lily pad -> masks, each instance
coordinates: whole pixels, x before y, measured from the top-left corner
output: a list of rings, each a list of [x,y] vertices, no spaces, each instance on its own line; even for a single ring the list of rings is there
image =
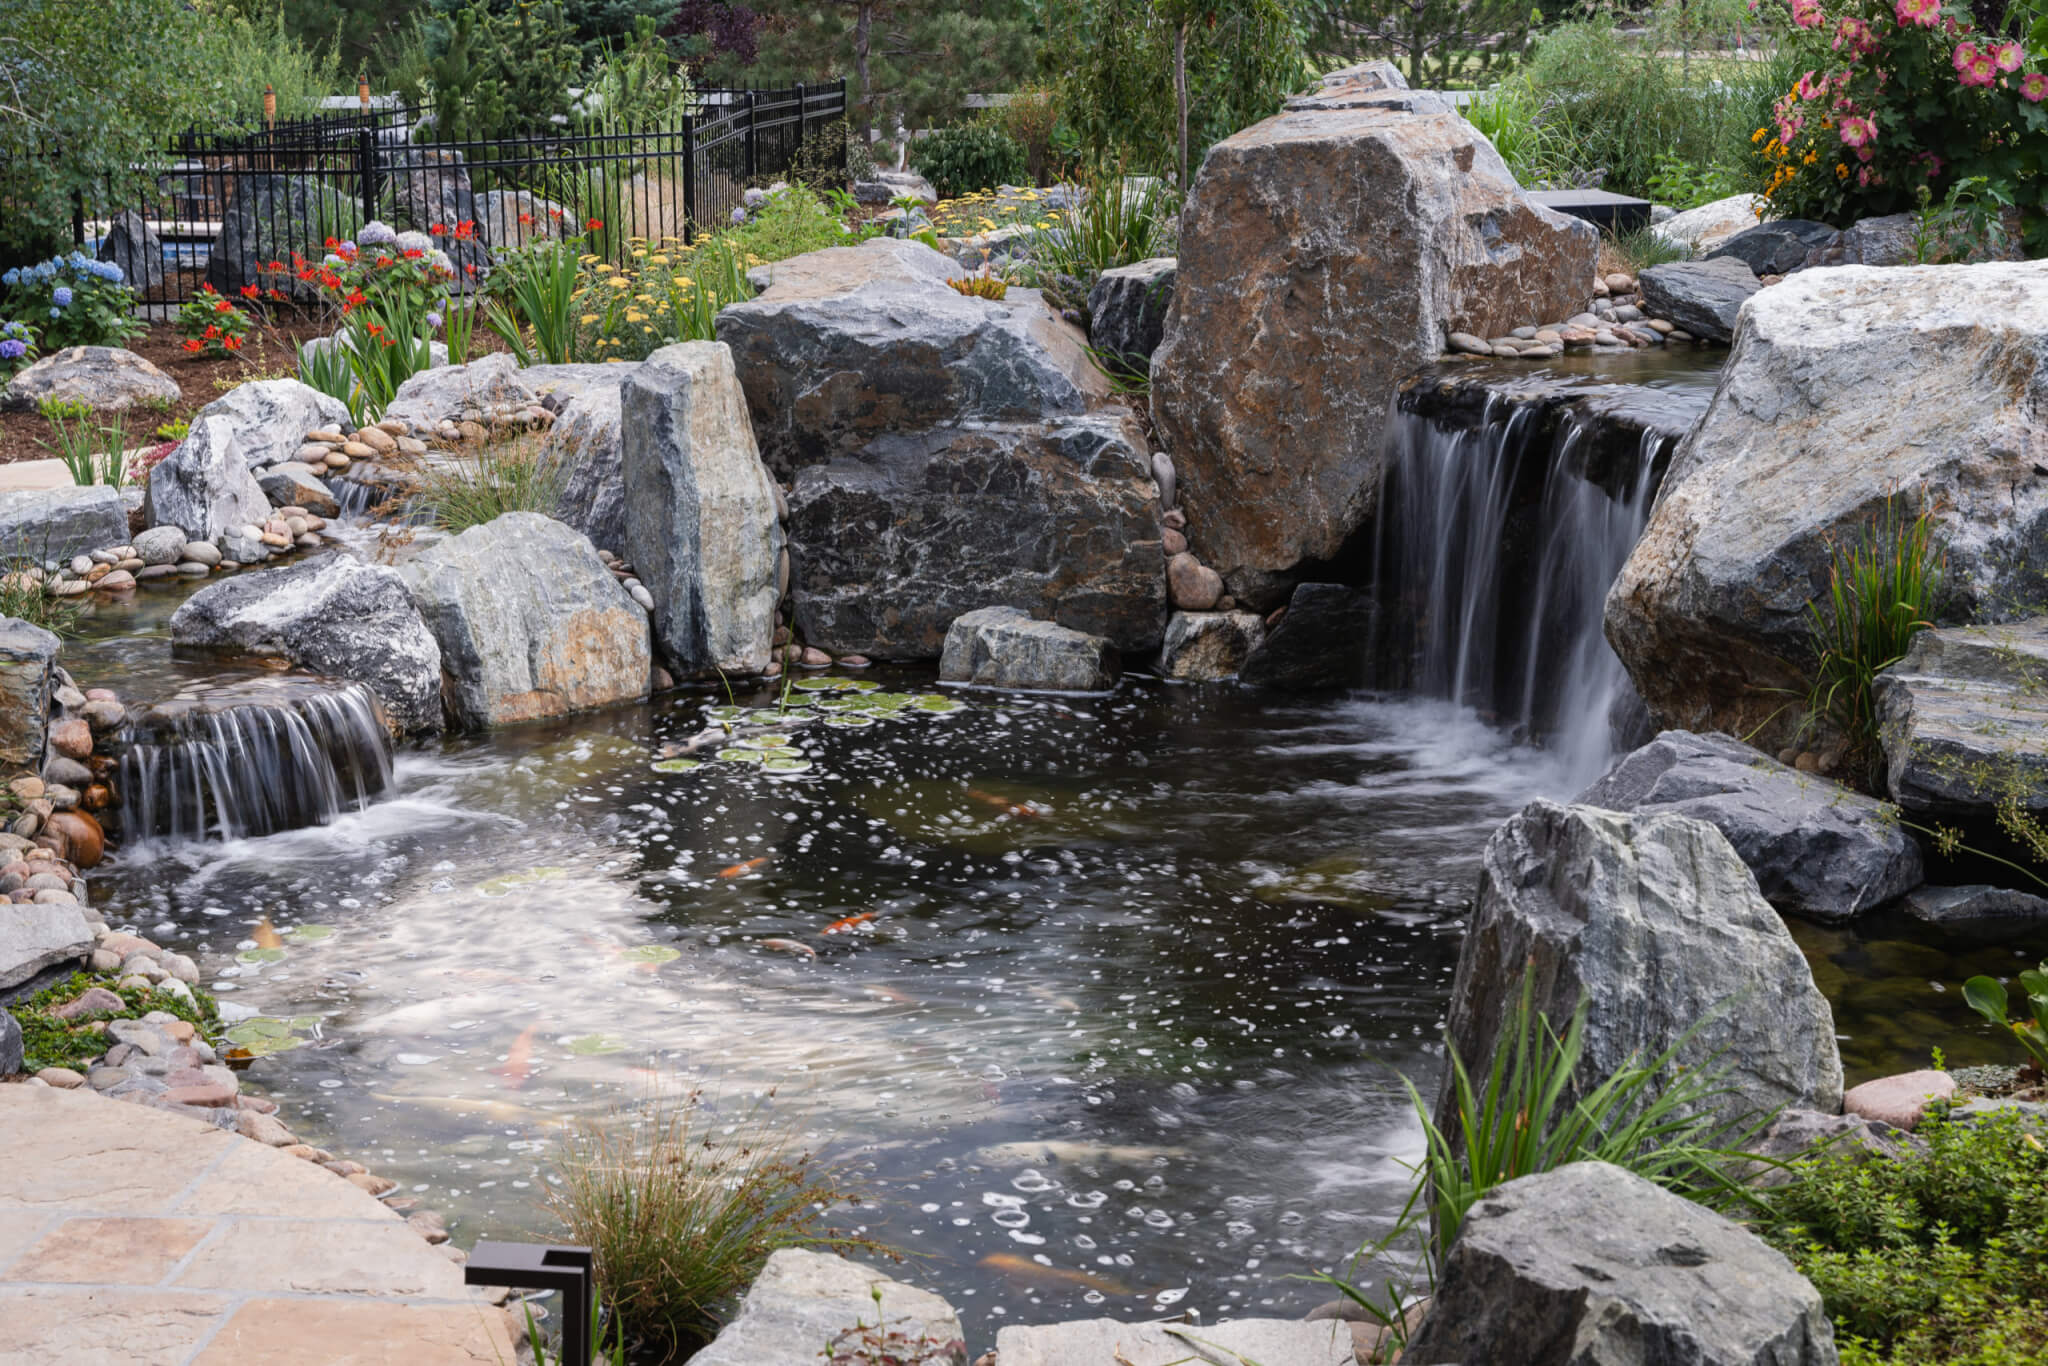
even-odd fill
[[[566,876],[567,869],[559,867],[539,867],[520,872],[502,875],[478,884],[477,891],[485,897],[495,898],[510,895],[513,891],[530,884]]]
[[[880,713],[894,712],[910,705],[914,700],[913,695],[893,692],[871,692],[863,695],[862,702],[867,709]]]
[[[789,747],[795,739],[793,735],[778,733],[769,733],[746,738],[736,742],[739,747],[767,750],[777,750]]]
[[[580,1056],[596,1056],[623,1051],[626,1046],[624,1041],[613,1035],[593,1034],[571,1040],[568,1046],[571,1053]]]
[[[792,774],[810,771],[813,767],[812,762],[806,758],[790,756],[772,756],[764,760],[763,771],[786,774]]]
[[[331,938],[336,932],[334,927],[320,924],[302,924],[283,931],[285,937],[300,943],[316,943]]]
[[[867,705],[865,699],[857,696],[840,696],[820,699],[816,704],[819,710],[829,713],[865,710]]]
[[[251,1060],[293,1050],[307,1041],[290,1035],[280,1038],[261,1038],[233,1046],[226,1052],[225,1057],[231,1062]]]
[[[750,708],[734,705],[716,705],[707,707],[704,714],[710,719],[716,721],[731,721],[740,719],[747,714]]]
[[[765,756],[759,750],[735,747],[719,750],[715,757],[722,761],[737,763],[760,763]]]
[[[703,766],[702,760],[676,758],[657,761],[652,764],[653,771],[661,773],[680,773],[692,771]]]
[[[920,711],[935,714],[950,714],[965,710],[966,704],[938,694],[923,694],[914,698],[910,705]]]
[[[859,693],[869,694],[881,691],[883,685],[873,680],[856,679],[856,680],[844,680],[846,689]]]
[[[285,1021],[264,1017],[260,1017],[239,1023],[226,1031],[224,1037],[231,1043],[242,1046],[249,1046],[263,1040],[288,1039],[292,1034],[292,1028]]]
[[[241,952],[237,957],[238,962],[247,965],[256,965],[283,962],[287,955],[282,948],[258,948]]]
[[[836,728],[854,728],[871,726],[877,723],[873,716],[856,712],[849,712],[828,716],[823,724]]]
[[[843,691],[853,686],[853,680],[831,676],[820,676],[797,680],[793,685],[795,689],[807,692],[826,692]]]
[[[676,960],[681,956],[680,951],[670,946],[657,944],[640,946],[623,951],[620,955],[621,959],[628,962],[650,964],[662,964]]]

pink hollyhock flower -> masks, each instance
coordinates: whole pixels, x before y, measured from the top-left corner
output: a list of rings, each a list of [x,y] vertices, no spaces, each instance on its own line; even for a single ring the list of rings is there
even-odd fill
[[[2001,72],[2010,73],[2018,70],[2024,61],[2025,52],[2017,42],[2005,42],[1992,51],[1997,67]]]
[[[1793,0],[1792,10],[1793,20],[1796,26],[1803,29],[1817,28],[1825,21],[1818,0]]]
[[[1965,42],[1958,45],[1952,55],[1952,66],[1959,74],[1964,73],[1975,60],[1977,55],[1977,50],[1973,44]]]
[[[1838,50],[1846,46],[1860,56],[1874,50],[1876,43],[1869,25],[1859,18],[1845,17],[1839,22],[1833,47]]]
[[[2048,74],[2038,73],[2028,73],[2021,78],[2020,87],[2023,97],[2031,102],[2039,103],[2048,98]]]
[[[1994,53],[1988,50],[1980,50],[1975,54],[1967,69],[1960,75],[1960,83],[1965,86],[1990,87],[1996,80],[1999,73]]]
[[[1850,148],[1864,148],[1875,141],[1877,133],[1874,123],[1868,118],[1863,116],[1850,116],[1842,120],[1838,126],[1838,134],[1842,143]]]
[[[1940,19],[1940,0],[1897,0],[1895,12],[1897,22],[1902,26],[1934,27]]]
[[[1829,83],[1824,79],[1818,82],[1814,81],[1814,73],[1809,70],[1801,76],[1795,87],[1799,97],[1803,100],[1816,100],[1824,97]]]

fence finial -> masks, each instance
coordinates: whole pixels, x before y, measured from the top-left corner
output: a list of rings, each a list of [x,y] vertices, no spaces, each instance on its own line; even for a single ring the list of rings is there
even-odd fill
[[[366,114],[370,107],[371,96],[370,85],[366,75],[359,75],[358,92],[359,101],[362,109]]]
[[[274,128],[277,111],[277,101],[274,87],[267,84],[263,96],[263,114],[267,128]]]

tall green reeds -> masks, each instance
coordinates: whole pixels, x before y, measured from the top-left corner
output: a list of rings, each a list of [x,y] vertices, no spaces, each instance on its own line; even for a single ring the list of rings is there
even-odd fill
[[[1923,510],[1908,521],[1897,497],[1887,497],[1882,510],[1855,539],[1833,545],[1827,592],[1807,607],[1816,661],[1807,701],[1810,717],[1830,720],[1841,732],[1854,755],[1867,763],[1877,748],[1874,682],[1876,675],[1903,657],[1914,635],[1926,628],[1941,591],[1946,559],[1934,540],[1930,514]]]

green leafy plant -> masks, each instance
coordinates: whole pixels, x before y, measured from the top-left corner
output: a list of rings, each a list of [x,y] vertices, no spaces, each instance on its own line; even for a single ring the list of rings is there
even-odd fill
[[[2006,988],[1995,978],[1981,974],[1968,979],[1963,986],[1964,1001],[1974,1010],[1995,1026],[2009,1029],[2027,1051],[2037,1072],[2048,1072],[2048,963],[2041,969],[2020,971],[2017,979],[2025,995],[2030,1018],[2012,1020],[2008,1018],[2008,997]]]
[[[104,426],[95,422],[92,409],[82,402],[46,399],[38,403],[38,411],[50,428],[52,440],[40,442],[60,459],[77,485],[104,483],[118,486],[124,479],[125,419],[116,415]]]
[[[348,357],[332,339],[303,342],[298,348],[296,373],[299,380],[318,391],[342,402],[349,410],[351,421],[358,426],[367,425],[371,420],[365,391],[356,378]]]
[[[182,350],[191,355],[222,357],[240,352],[254,324],[250,316],[230,300],[220,295],[209,282],[202,285],[200,293],[184,303],[178,312],[177,327],[183,339]],[[253,298],[259,289],[255,284],[245,287],[245,294]]]
[[[524,1305],[524,1313],[527,1342],[534,1366],[572,1366],[557,1344],[551,1343],[535,1319],[530,1305]],[[612,1333],[610,1344],[607,1348],[601,1325],[596,1334],[597,1360],[605,1366],[624,1366],[626,1359],[626,1346],[623,1321],[615,1316],[611,1319]],[[602,1325],[604,1321],[604,1304],[601,1292],[593,1298],[592,1310],[595,1321]]]
[[[544,439],[531,433],[487,444],[473,456],[452,457],[420,464],[409,480],[410,497],[393,505],[408,516],[424,515],[431,524],[455,533],[493,521],[507,512],[526,511],[555,515],[570,471],[567,463]]]
[[[728,229],[725,234],[741,256],[756,258],[753,263],[771,262],[835,246],[851,245],[872,234],[872,230],[849,230],[841,215],[830,209],[818,193],[801,184],[793,184],[763,197],[744,224]]]
[[[1569,181],[1575,164],[1570,140],[1542,97],[1527,81],[1508,79],[1466,104],[1461,111],[1467,121],[1487,136],[1519,183],[1529,187]]]
[[[1606,253],[1621,264],[1632,275],[1650,266],[1693,259],[1694,251],[1690,245],[1661,236],[1648,226],[1604,234]]]
[[[1926,628],[1941,591],[1946,556],[1935,544],[1930,512],[1924,510],[1907,522],[1898,498],[1887,496],[1882,510],[1853,542],[1832,545],[1828,590],[1823,598],[1807,606],[1816,662],[1807,701],[1810,718],[1826,717],[1837,726],[1853,752],[1867,761],[1876,751],[1876,711],[1873,691],[1876,675],[1903,657],[1914,635]]]
[[[1719,163],[1712,163],[1702,166],[1674,154],[1660,158],[1646,188],[1647,195],[1655,201],[1682,211],[1741,193],[1745,186],[1744,178],[1740,172]]]
[[[1020,183],[1028,177],[1029,165],[1024,148],[999,128],[985,123],[970,123],[934,131],[912,142],[909,157],[913,168],[930,182],[941,198],[953,198],[973,191],[994,189],[1003,185]]]
[[[820,193],[833,189],[847,189],[852,182],[872,174],[874,167],[872,153],[867,144],[855,135],[843,119],[834,119],[810,130],[801,142],[788,167],[788,178]]]
[[[76,346],[121,346],[148,329],[134,316],[135,298],[119,266],[77,252],[0,273],[0,284],[7,291],[0,298],[0,310],[17,319],[33,320],[42,346],[51,351]]]
[[[881,1251],[871,1240],[840,1233],[824,1223],[828,1208],[858,1200],[834,1170],[811,1153],[799,1150],[763,1106],[731,1123],[713,1123],[700,1093],[678,1104],[656,1104],[629,1116],[579,1125],[568,1133],[559,1151],[550,1202],[575,1241],[593,1248],[597,1275],[626,1329],[669,1355],[706,1341],[774,1250],[802,1246]]]
[[[2007,231],[2006,214],[2013,206],[2005,190],[1982,175],[1955,180],[1937,205],[1927,185],[1919,186],[1911,251],[1914,264],[1935,264],[1992,258],[2004,255],[2014,246]]]
[[[1116,172],[1087,179],[1073,208],[1051,226],[1030,228],[1025,271],[1041,288],[1050,287],[1077,306],[1084,304],[1089,290],[1104,271],[1170,252],[1178,217],[1179,199],[1163,181],[1156,178],[1128,178]]]
[[[219,1024],[215,999],[201,988],[190,988],[191,999],[167,990],[119,987],[112,977],[80,972],[9,1007],[21,1024],[24,1049],[24,1068],[31,1073],[52,1066],[77,1068],[108,1051],[109,1040],[97,1023],[108,1018],[139,1018],[150,1011],[161,1010],[194,1024],[205,1036],[217,1032]],[[95,987],[105,988],[121,999],[122,1010],[70,1020],[58,1020],[51,1012]]]
[[[507,344],[522,366],[567,363],[575,359],[581,239],[556,240],[539,238],[497,256],[490,280],[485,324]]]

